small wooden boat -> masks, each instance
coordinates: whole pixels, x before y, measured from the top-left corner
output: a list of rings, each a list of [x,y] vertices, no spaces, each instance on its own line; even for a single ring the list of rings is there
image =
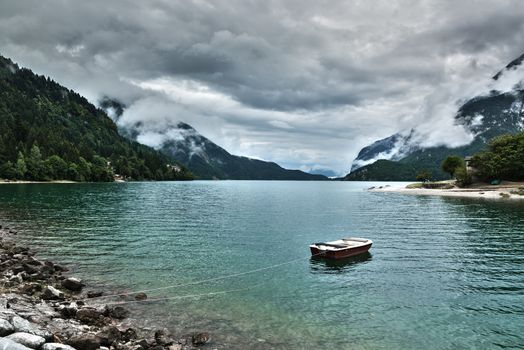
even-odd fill
[[[343,238],[335,241],[314,243],[310,247],[311,252],[314,257],[321,257],[331,259],[341,259],[361,254],[367,252],[371,247],[373,242],[369,239],[349,237],[350,238]]]

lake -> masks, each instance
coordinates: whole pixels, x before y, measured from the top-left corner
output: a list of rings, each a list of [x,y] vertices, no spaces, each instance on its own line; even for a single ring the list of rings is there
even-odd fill
[[[131,304],[134,317],[147,326],[165,325],[177,335],[200,329],[212,333],[213,342],[208,348],[229,349],[515,349],[524,347],[524,203],[366,192],[362,190],[377,183],[348,182],[204,181],[89,184],[37,184],[0,186],[0,220],[20,229],[19,239],[37,248],[40,256],[73,265],[73,272],[91,283],[108,289],[133,291],[166,288],[146,293],[150,297],[168,299],[139,305]],[[340,238],[347,236],[366,237],[374,241],[370,254],[338,263],[311,260],[308,247],[309,243]]]

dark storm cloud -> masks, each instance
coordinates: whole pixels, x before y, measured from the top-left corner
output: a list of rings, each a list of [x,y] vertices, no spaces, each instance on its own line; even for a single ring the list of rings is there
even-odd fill
[[[398,130],[439,118],[453,118],[433,112],[452,105],[454,97],[438,91],[456,91],[452,87],[468,86],[492,75],[524,50],[524,8],[519,1],[372,1],[368,2],[302,1],[100,1],[79,2],[54,0],[42,1],[5,1],[0,1],[0,37],[1,53],[84,94],[94,102],[103,96],[118,98],[129,106],[128,120],[140,121],[154,129],[181,119],[191,123],[231,151],[278,161],[285,164],[326,165],[342,171],[348,168],[352,157],[364,143]],[[459,141],[464,136],[459,132],[448,137]]]

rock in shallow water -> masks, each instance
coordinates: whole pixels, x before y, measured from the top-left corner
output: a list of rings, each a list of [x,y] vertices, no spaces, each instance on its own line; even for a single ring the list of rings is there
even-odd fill
[[[99,297],[103,295],[103,292],[101,291],[88,291],[87,294],[87,298],[94,298]]]
[[[85,285],[82,281],[82,280],[77,278],[71,277],[64,279],[61,284],[65,288],[72,291],[80,291]]]
[[[197,333],[193,335],[192,340],[193,344],[196,345],[203,345],[209,342],[211,338],[209,334],[210,333],[202,332],[201,333]]]
[[[110,317],[121,320],[121,319],[125,319],[129,315],[129,311],[123,307],[121,306],[116,306],[114,307],[106,307],[106,312]]]
[[[45,343],[45,339],[42,337],[36,335],[23,332],[16,332],[6,337],[18,343],[26,346],[33,349],[37,349],[42,345]]]
[[[135,293],[134,299],[138,301],[142,301],[147,299],[147,295],[145,293],[141,292],[136,294]]]

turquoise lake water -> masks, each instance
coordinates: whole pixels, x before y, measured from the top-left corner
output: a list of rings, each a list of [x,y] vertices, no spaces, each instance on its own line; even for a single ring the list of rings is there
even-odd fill
[[[150,327],[165,325],[177,335],[197,330],[209,331],[214,337],[210,349],[524,349],[524,202],[518,202],[413,196],[362,191],[375,183],[332,182],[196,181],[179,183],[71,184],[0,185],[0,221],[20,229],[19,239],[38,248],[40,256],[71,264],[74,273],[106,289],[137,290],[192,283],[296,260],[278,267],[231,278],[149,292],[149,297],[174,297],[181,298],[139,305],[131,305],[135,319]],[[313,242],[336,239],[345,236],[367,237],[375,241],[370,254],[337,264],[311,260],[308,245]],[[222,294],[183,298],[188,295],[220,292],[238,290]]]

